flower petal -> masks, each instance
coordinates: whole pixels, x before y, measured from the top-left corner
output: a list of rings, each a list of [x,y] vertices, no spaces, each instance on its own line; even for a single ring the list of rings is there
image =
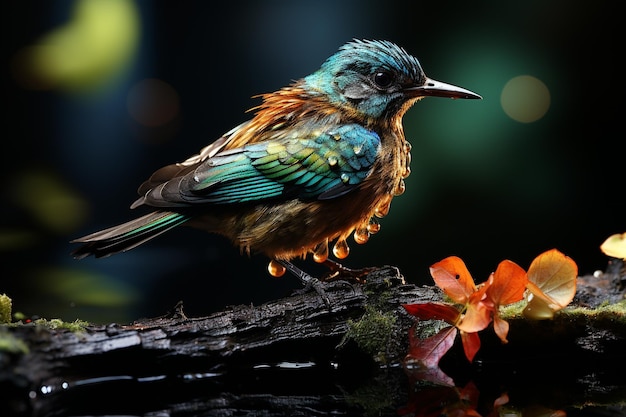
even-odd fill
[[[509,329],[509,323],[501,318],[500,319],[499,315],[495,315],[494,318],[494,330],[496,334],[500,339],[503,343],[508,343],[507,337]]]
[[[477,290],[472,278],[467,268],[462,260],[455,256],[451,256],[439,262],[431,265],[430,272],[437,286],[441,288],[451,299],[458,303],[463,304],[467,303],[470,295]]]
[[[514,303],[523,299],[524,294],[528,280],[526,272],[514,262],[507,260],[503,260],[498,266],[493,276],[493,283],[487,291],[487,298],[497,306]]]

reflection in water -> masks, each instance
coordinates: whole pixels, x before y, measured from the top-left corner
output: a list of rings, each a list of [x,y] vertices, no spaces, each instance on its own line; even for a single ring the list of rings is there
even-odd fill
[[[462,387],[439,385],[413,379],[409,371],[410,387],[408,404],[398,410],[398,414],[403,417],[441,417],[445,416],[456,417],[561,417],[568,415],[562,410],[558,410],[535,404],[524,406],[511,405],[509,396],[506,391],[494,397],[482,398],[478,389],[472,380]]]
[[[29,393],[29,413],[14,415],[49,416],[62,412],[68,415],[101,415],[105,414],[189,416],[210,415],[319,416],[482,417],[611,417],[624,416],[625,406],[619,405],[626,386],[614,370],[604,375],[597,373],[594,378],[571,378],[572,374],[550,379],[542,376],[538,382],[528,378],[530,374],[537,374],[538,368],[503,372],[507,366],[488,364],[474,372],[475,379],[449,385],[425,381],[420,374],[399,365],[366,370],[346,369],[334,362],[305,361],[265,363],[232,372],[206,372],[133,376],[122,375],[49,381]],[[102,398],[115,398],[115,401],[103,401]]]

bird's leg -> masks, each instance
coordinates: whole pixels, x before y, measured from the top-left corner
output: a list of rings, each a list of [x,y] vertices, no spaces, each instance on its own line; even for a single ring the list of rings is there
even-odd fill
[[[359,283],[365,283],[365,277],[376,268],[372,267],[369,267],[357,269],[352,269],[344,266],[338,262],[330,259],[325,259],[322,263],[330,269],[330,273],[322,281],[329,281],[342,280],[353,281]]]
[[[289,261],[283,260],[278,260],[276,261],[285,267],[287,271],[288,271],[299,279],[304,286],[306,290],[313,288],[317,292],[324,302],[329,308],[331,307],[330,300],[324,288],[323,282],[307,273],[302,270]]]

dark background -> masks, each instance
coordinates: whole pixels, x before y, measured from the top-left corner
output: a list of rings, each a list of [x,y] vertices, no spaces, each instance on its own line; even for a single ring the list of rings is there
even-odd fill
[[[2,220],[0,224],[1,292],[13,297],[14,311],[51,318],[122,321],[163,314],[181,299],[189,316],[205,315],[229,304],[258,303],[284,295],[300,284],[289,275],[276,281],[266,273],[267,258],[245,256],[223,239],[183,227],[130,252],[104,259],[73,260],[71,239],[128,220],[137,214],[128,210],[139,184],[159,166],[183,160],[251,115],[244,112],[260,102],[252,95],[273,91],[313,71],[342,44],[354,38],[389,39],[419,58],[427,76],[471,89],[485,97],[481,102],[427,98],[408,112],[404,120],[406,135],[413,145],[412,175],[406,180],[407,192],[394,200],[389,215],[381,221],[381,231],[363,246],[350,241],[351,255],[344,263],[352,267],[396,264],[410,283],[431,283],[428,266],[452,254],[464,259],[476,282],[484,281],[502,259],[510,259],[525,268],[541,252],[555,247],[574,259],[583,275],[605,267],[607,260],[598,247],[609,235],[626,231],[626,208],[623,197],[625,179],[623,117],[623,67],[617,64],[623,53],[622,15],[617,3],[550,1],[501,2],[331,1],[138,1],[133,3],[138,25],[137,43],[123,69],[81,86],[34,82],[22,51],[72,18],[73,1],[14,1],[3,4],[4,140],[2,150]],[[500,98],[506,82],[522,74],[542,80],[550,92],[550,107],[543,117],[533,123],[516,122],[503,111]],[[128,108],[138,101],[155,115],[150,126],[140,122]],[[159,79],[168,90],[141,95],[136,88],[145,79]],[[318,273],[317,265],[301,261],[302,268]],[[119,30],[114,19],[109,30]]]

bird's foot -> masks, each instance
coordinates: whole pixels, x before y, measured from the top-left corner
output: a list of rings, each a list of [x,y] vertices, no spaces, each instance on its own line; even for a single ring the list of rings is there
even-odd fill
[[[280,259],[279,263],[285,267],[287,271],[288,271],[295,276],[300,280],[304,287],[302,291],[305,292],[309,291],[311,289],[315,290],[322,299],[326,305],[330,308],[330,299],[324,288],[324,284],[319,279],[314,277],[300,269],[290,262],[281,260]]]
[[[356,283],[363,284],[366,282],[365,277],[376,268],[370,267],[356,269],[352,269],[344,266],[338,262],[328,259],[327,259],[322,263],[330,269],[330,271],[322,280],[326,282],[339,281],[337,280],[347,281],[351,281]]]
[[[276,262],[278,262],[286,268],[286,270],[295,276],[300,280],[304,287],[302,290],[296,290],[295,293],[305,293],[313,289],[320,297],[329,309],[332,309],[331,301],[326,290],[327,290],[331,281],[338,280],[341,278],[336,278],[332,280],[326,280],[328,279],[321,280],[305,272],[290,262],[281,260]],[[337,284],[347,285],[353,288],[349,283],[343,282]],[[330,285],[335,285],[334,283]]]

